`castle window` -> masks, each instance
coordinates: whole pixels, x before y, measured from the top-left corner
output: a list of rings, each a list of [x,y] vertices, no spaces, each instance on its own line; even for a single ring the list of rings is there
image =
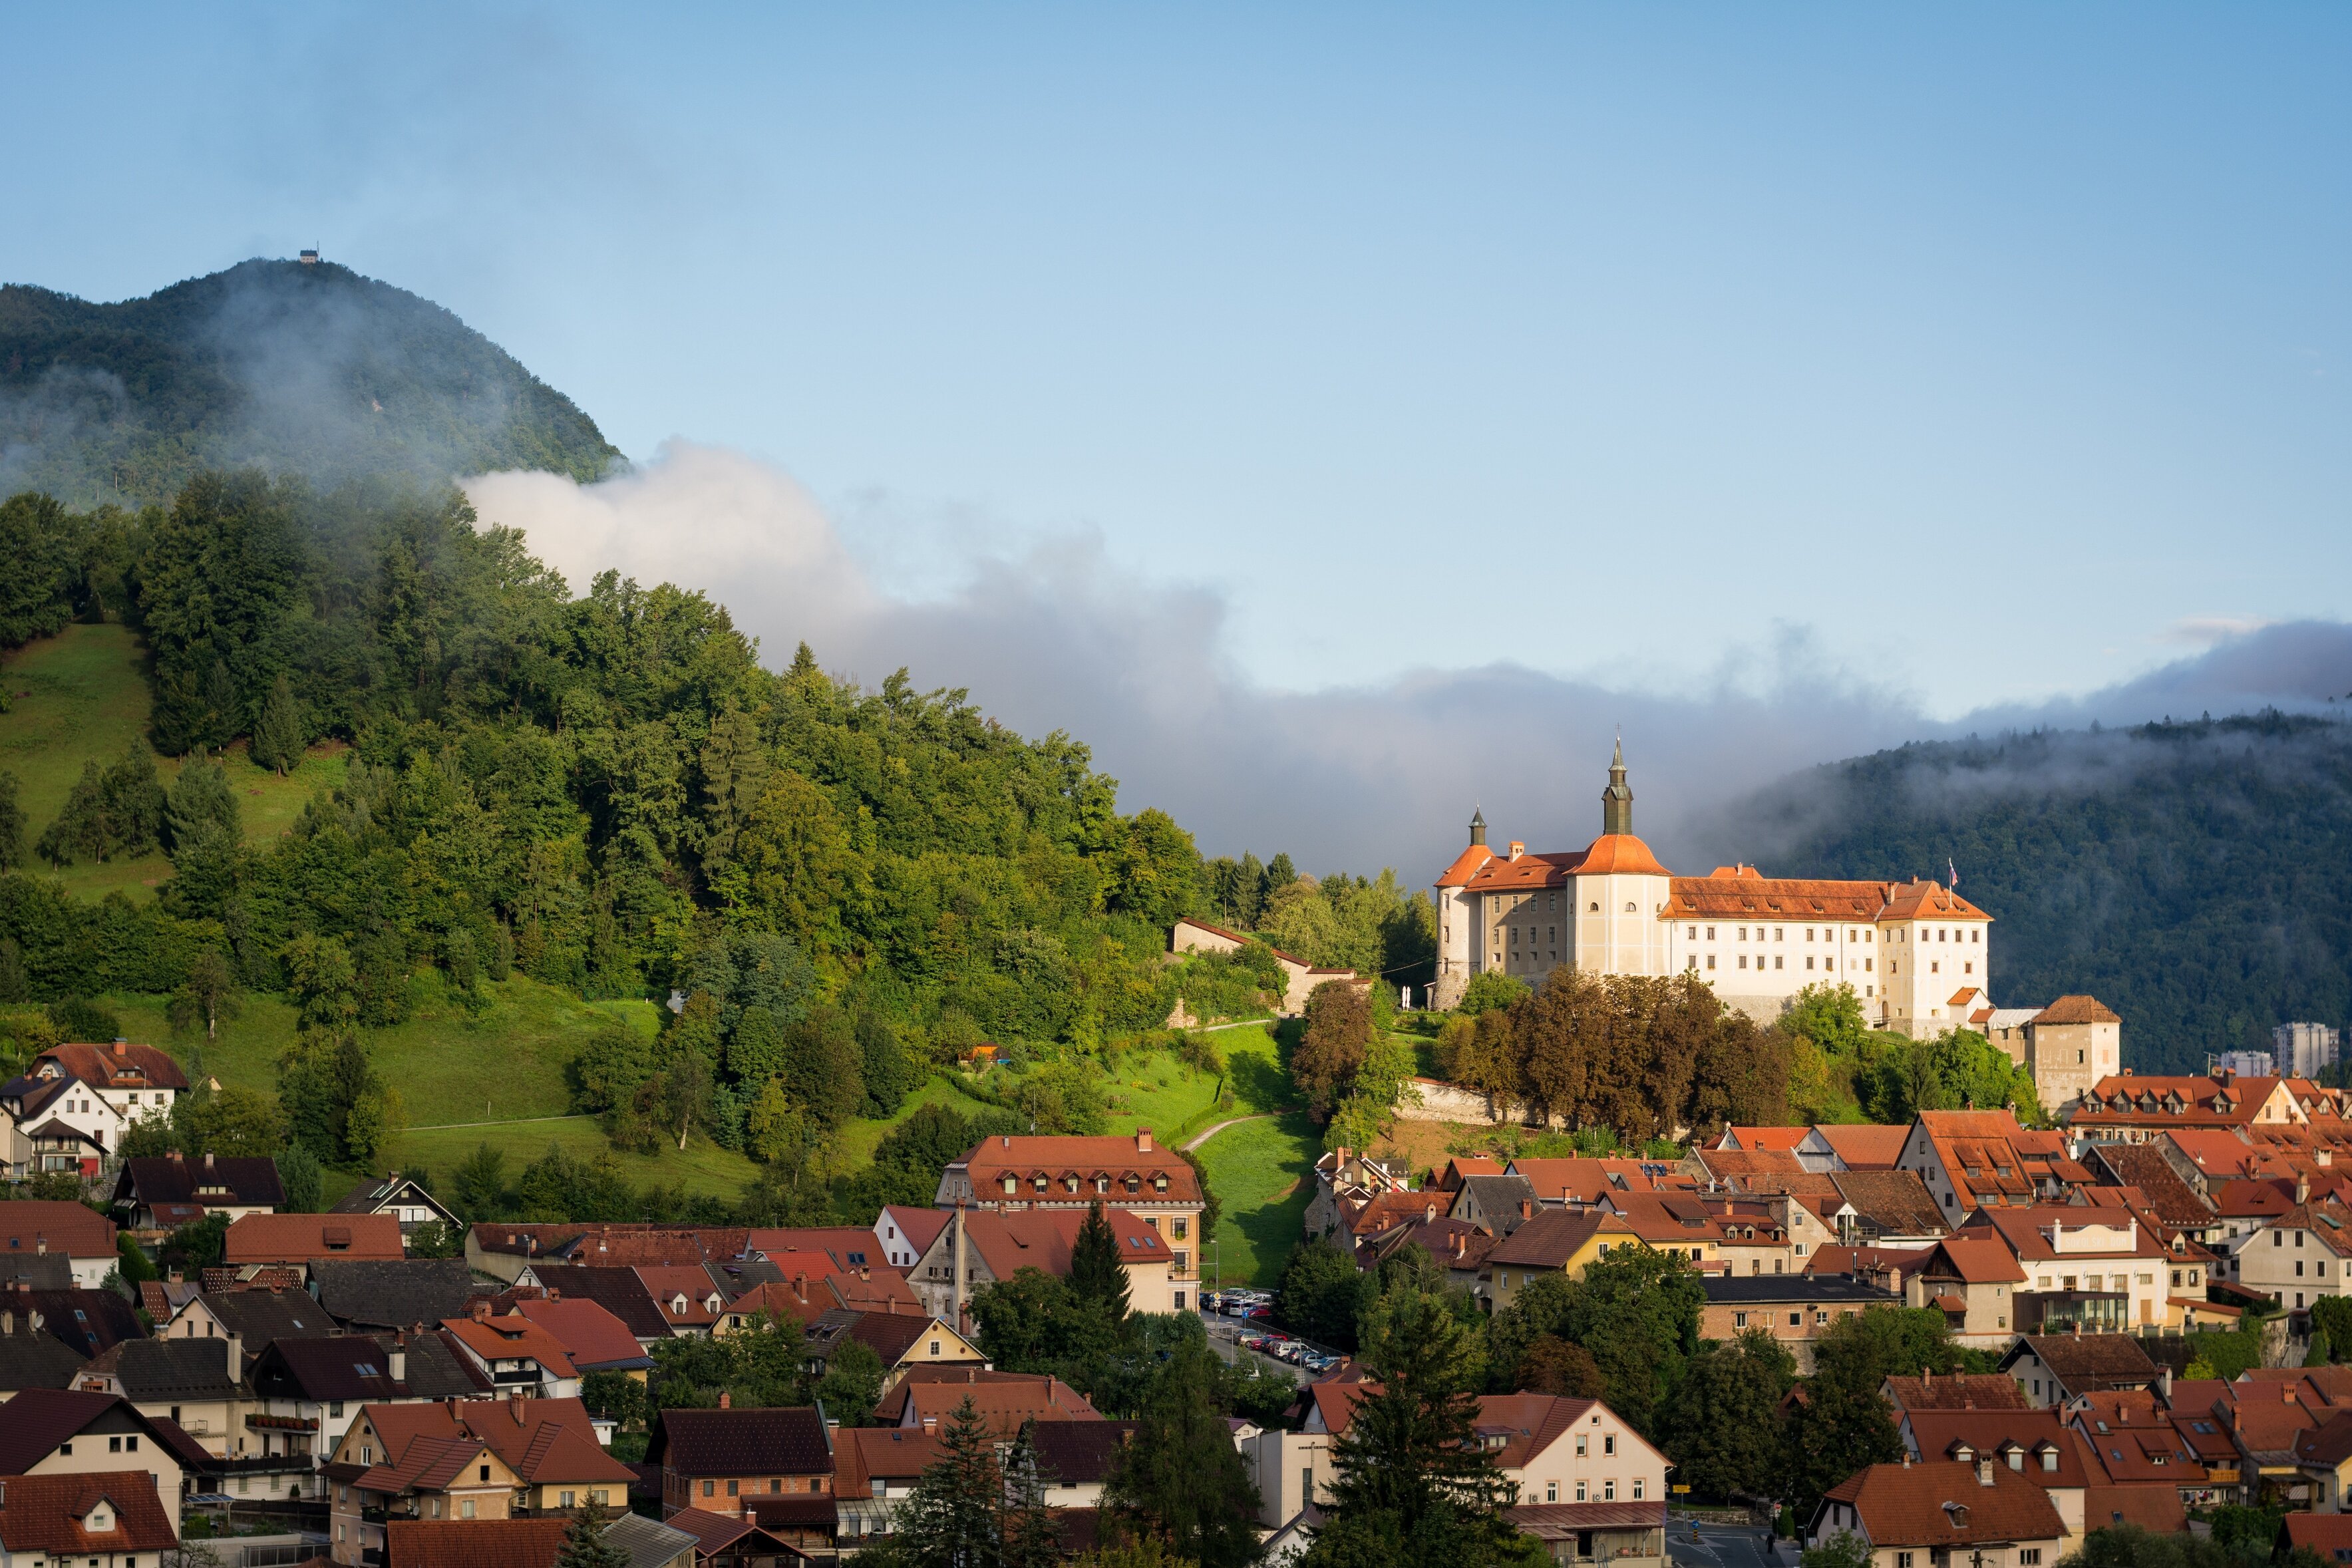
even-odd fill
[[[1706,940],[1713,941],[1717,939],[1717,928],[1710,925],[1706,929]]]
[[[1807,927],[1805,930],[1804,940],[1809,943],[1814,941],[1814,928]]]
[[[1747,956],[1743,954],[1738,956],[1738,967],[1744,971],[1748,967],[1748,962]]]
[[[1713,970],[1716,967],[1716,956],[1712,954],[1707,954],[1706,961],[1706,967],[1709,970]]]
[[[1981,938],[1981,930],[1971,929],[1969,939],[1973,943],[1979,943]]]
[[[1638,914],[1637,904],[1633,901],[1627,901],[1625,907],[1625,914]]]
[[[1785,966],[1785,961],[1783,957],[1776,955],[1774,958],[1774,969],[1782,969]]]
[[[1597,901],[1593,901],[1589,904],[1589,913],[1598,913],[1599,907]]]
[[[1807,969],[1810,970],[1814,967],[1814,957],[1811,956],[1808,956],[1805,960]]]
[[[1973,965],[1972,961],[1964,961],[1963,970],[1964,974],[1972,974],[1973,970]]]
[[[1785,928],[1775,926],[1773,930],[1773,940],[1777,942],[1785,940]]]
[[[1737,928],[1736,939],[1742,941],[1747,940],[1747,927],[1743,926]]]

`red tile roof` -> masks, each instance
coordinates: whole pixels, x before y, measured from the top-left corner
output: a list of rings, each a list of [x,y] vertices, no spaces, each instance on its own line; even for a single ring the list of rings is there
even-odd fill
[[[2121,1017],[2091,996],[2084,994],[2069,994],[2059,998],[2028,1021],[2030,1026],[2099,1023],[2121,1023]]]
[[[1896,1167],[1910,1129],[1906,1125],[1863,1124],[1821,1124],[1811,1129],[1851,1170],[1893,1169]]]
[[[63,1071],[79,1081],[98,1087],[132,1090],[156,1088],[184,1091],[190,1086],[184,1071],[167,1052],[150,1045],[119,1042],[110,1044],[68,1043],[42,1051],[30,1071],[37,1076],[41,1061],[56,1061]]]
[[[388,1522],[386,1568],[551,1568],[562,1548],[570,1521],[559,1518],[478,1520],[394,1520]]]
[[[0,1495],[0,1542],[11,1555],[47,1552],[54,1557],[167,1552],[178,1543],[172,1518],[158,1497],[154,1474],[140,1470],[10,1477]],[[110,1529],[92,1529],[93,1515],[111,1519]]]
[[[1465,885],[1488,859],[1493,858],[1493,852],[1485,844],[1473,844],[1466,847],[1436,880],[1434,885],[1438,887],[1453,887]]]
[[[1198,1176],[1185,1160],[1160,1145],[1146,1128],[1134,1136],[1047,1136],[1003,1135],[983,1139],[948,1169],[965,1171],[982,1204],[1003,1197],[1002,1183],[1007,1175],[1016,1179],[1021,1201],[1066,1205],[1081,1212],[1097,1197],[1106,1202],[1202,1203]],[[1042,1175],[1048,1184],[1043,1196],[1034,1191],[1034,1180]],[[1095,1177],[1108,1177],[1108,1191],[1096,1191]],[[1127,1189],[1126,1177],[1136,1177],[1135,1190]],[[1077,1191],[1068,1190],[1069,1179],[1076,1178]],[[1168,1184],[1163,1194],[1157,1186],[1163,1176]]]
[[[0,1255],[33,1255],[46,1250],[80,1259],[115,1256],[117,1226],[78,1201],[29,1199],[0,1204]]]
[[[1830,1490],[1824,1500],[1854,1508],[1873,1547],[1947,1549],[1998,1542],[2058,1541],[2066,1530],[2042,1487],[1998,1463],[1990,1469],[1990,1484],[1979,1480],[1978,1467],[1941,1459],[1910,1464],[1874,1464]]]
[[[2003,1374],[1958,1374],[1941,1376],[1927,1374],[1917,1377],[1890,1377],[1885,1380],[1885,1395],[1898,1411],[1932,1412],[2023,1410],[2030,1408],[2023,1391],[2014,1379]]]
[[[546,1330],[563,1348],[575,1365],[584,1369],[625,1362],[639,1362],[646,1358],[645,1350],[623,1321],[597,1302],[584,1299],[519,1301],[515,1310],[529,1321]]]
[[[552,1333],[523,1316],[511,1314],[478,1321],[467,1318],[444,1319],[441,1329],[486,1363],[500,1360],[533,1360],[562,1379],[578,1376],[578,1372],[561,1341]]]
[[[392,1214],[359,1215],[249,1214],[232,1222],[224,1240],[224,1263],[232,1266],[252,1263],[305,1264],[316,1259],[341,1258],[394,1260],[404,1256],[398,1218]]]

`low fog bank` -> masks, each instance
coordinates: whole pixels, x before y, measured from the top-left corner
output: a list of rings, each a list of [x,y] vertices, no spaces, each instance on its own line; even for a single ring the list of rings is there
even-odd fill
[[[890,592],[860,566],[832,519],[783,473],[734,452],[675,443],[642,470],[588,486],[549,473],[501,472],[464,482],[481,520],[524,528],[534,551],[580,589],[600,570],[702,589],[725,604],[775,665],[805,640],[825,668],[872,687],[902,664],[919,687],[967,687],[983,709],[1026,734],[1066,730],[1122,783],[1122,807],[1161,806],[1193,831],[1204,853],[1287,852],[1305,869],[1371,871],[1386,863],[1421,883],[1458,851],[1471,810],[1482,806],[1497,841],[1518,837],[1539,850],[1580,847],[1596,830],[1612,737],[1622,727],[1636,792],[1636,826],[1677,871],[1770,852],[1733,840],[1761,831],[1755,800],[1770,785],[1780,801],[1769,817],[1787,834],[1803,814],[1797,798],[1815,765],[1919,739],[2278,706],[2313,712],[2352,688],[2352,628],[2318,622],[2270,626],[2116,687],[2044,707],[1989,710],[1951,724],[1930,723],[1911,703],[1834,665],[1798,630],[1731,655],[1696,690],[1654,693],[1505,665],[1418,672],[1382,685],[1302,693],[1270,691],[1236,673],[1222,650],[1227,607],[1211,590],[1141,580],[1108,561],[1097,539],[1066,537],[1010,555],[974,553],[953,588],[916,601]]]

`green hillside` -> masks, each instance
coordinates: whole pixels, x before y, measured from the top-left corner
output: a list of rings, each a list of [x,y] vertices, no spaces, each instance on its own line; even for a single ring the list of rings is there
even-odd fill
[[[2037,1005],[2071,991],[2095,994],[2124,1017],[2124,1062],[2143,1071],[2196,1071],[2209,1051],[2269,1048],[2274,1024],[2302,1019],[2341,1025],[2352,1017],[2352,726],[2272,714],[2098,732],[2055,732],[1914,746],[1835,764],[1784,782],[1737,809],[1719,838],[1753,859],[1769,844],[1777,873],[1903,879],[1930,868],[1958,867],[1961,893],[1995,916],[1991,991],[1999,1006]]]
[[[337,266],[257,259],[135,299],[100,304],[24,284],[0,287],[0,494],[32,487],[78,505],[165,502],[200,470],[252,465],[327,485],[395,473],[437,482],[452,475],[522,467],[595,478],[621,455],[578,407],[445,308]]]

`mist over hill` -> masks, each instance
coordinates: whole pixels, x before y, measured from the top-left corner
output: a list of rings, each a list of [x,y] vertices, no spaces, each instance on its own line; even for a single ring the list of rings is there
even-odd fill
[[[101,305],[33,286],[0,285],[0,495],[36,487],[73,505],[165,501],[199,470],[255,465],[324,485],[390,472],[435,482],[488,470],[541,469],[593,480],[621,458],[587,414],[443,307],[338,266],[257,259],[131,300]]]
[[[1992,990],[1998,1006],[2039,1005],[2063,992],[2091,991],[2124,1016],[2124,1062],[2141,1071],[2196,1071],[2209,1051],[2269,1048],[2273,1025],[2295,1019],[2343,1025],[2352,1001],[2352,725],[2273,713],[2115,729],[2054,730],[1903,747],[1826,766],[1786,779],[1727,810],[1710,841],[1752,859],[1769,855],[1774,874],[1895,878],[1955,866],[1962,893],[1995,916]]]

